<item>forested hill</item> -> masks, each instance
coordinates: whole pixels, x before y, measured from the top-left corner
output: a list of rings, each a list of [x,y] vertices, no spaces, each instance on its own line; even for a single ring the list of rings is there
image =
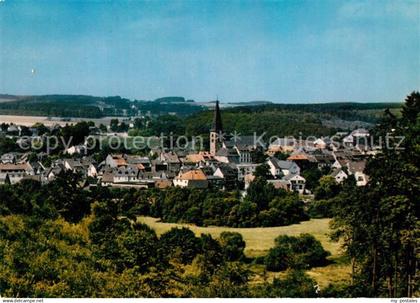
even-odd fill
[[[13,101],[0,103],[0,114],[31,115],[66,117],[84,117],[97,118],[106,115],[107,113],[114,114],[114,109],[118,109],[121,111],[129,108],[129,100],[119,97],[97,97],[82,95],[43,95],[41,96],[13,96],[15,100]]]
[[[39,115],[71,117],[100,117],[108,115],[113,116],[125,113],[128,115],[134,115],[138,110],[149,111],[153,114],[162,114],[173,113],[181,115],[187,115],[206,110],[210,102],[197,102],[177,96],[163,97],[152,101],[146,100],[131,100],[118,96],[102,97],[83,95],[51,95],[29,96],[20,96],[4,94],[0,94],[0,114]],[[250,112],[275,111],[282,110],[293,111],[329,113],[341,118],[348,119],[350,111],[352,117],[362,120],[367,118],[369,119],[368,111],[374,112],[388,108],[398,108],[402,105],[399,103],[334,103],[312,104],[278,104],[267,101],[255,101],[253,102],[246,102],[234,103],[224,102],[222,105],[229,108],[229,112]],[[358,116],[356,112],[365,111],[362,115]]]
[[[174,114],[182,116],[188,115],[206,109],[192,100],[187,100],[182,97],[166,97],[157,99],[153,101],[137,100],[130,100],[119,96],[105,97],[99,97],[83,95],[53,95],[31,96],[22,96],[0,95],[0,114],[27,115],[52,116],[59,117],[74,117],[97,118],[108,116],[135,116],[142,112],[149,112],[156,115],[169,114]]]
[[[273,104],[257,106],[222,108],[222,118],[224,131],[228,134],[236,132],[242,135],[249,135],[266,133],[266,136],[286,136],[305,137],[310,135],[317,136],[326,136],[331,135],[340,130],[350,130],[360,127],[370,128],[376,124],[387,109],[399,117],[401,104],[395,103],[390,104],[386,103],[377,104],[357,103],[335,103],[331,104],[304,104],[300,105],[280,104]],[[182,117],[164,115],[157,117],[141,128],[132,131],[131,134],[149,136],[158,135],[162,133],[172,133],[176,135],[186,135],[190,136],[207,135],[212,124],[213,110],[211,109]]]
[[[212,114],[212,102],[197,102],[176,96],[159,98],[153,101],[139,100],[131,100],[117,96],[109,97],[100,97],[81,95],[60,95],[22,96],[0,95],[0,114],[52,116],[57,117],[75,117],[98,118],[106,116],[126,116],[153,115],[158,116],[144,133],[149,135],[162,132],[160,131],[192,135],[207,134],[211,124]],[[340,129],[352,129],[356,127],[369,127],[376,123],[386,109],[398,115],[402,103],[349,103],[297,104],[278,104],[266,102],[247,102],[238,104],[222,103],[223,120],[225,131],[230,132],[236,131],[244,135],[249,134],[266,132],[277,135],[328,135]]]
[[[266,132],[268,136],[275,135],[280,136],[319,135],[317,136],[329,135],[340,129],[352,129],[358,127],[369,127],[374,125],[382,116],[384,111],[388,109],[395,114],[399,115],[401,103],[326,103],[322,104],[268,104],[259,106],[226,108],[222,109],[222,118],[225,131],[229,133],[234,131],[234,130],[244,135],[249,135],[255,132],[259,133]],[[190,135],[207,133],[212,121],[212,111],[205,111],[185,118],[185,123],[186,133]]]

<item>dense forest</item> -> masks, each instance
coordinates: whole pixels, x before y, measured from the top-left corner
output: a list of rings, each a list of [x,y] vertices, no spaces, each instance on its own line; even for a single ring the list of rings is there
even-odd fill
[[[287,136],[301,137],[311,136],[327,136],[335,134],[339,130],[346,130],[358,127],[374,126],[374,123],[378,122],[384,110],[389,110],[397,113],[402,104],[381,104],[333,103],[331,104],[307,105],[287,105],[277,104],[228,108],[222,109],[222,116],[224,131],[228,134],[253,135],[255,132],[258,136],[265,133],[265,138],[276,136],[282,137]],[[183,117],[166,115],[160,116],[132,131],[132,135],[157,136],[162,133],[167,134],[194,136],[207,136],[212,123],[213,113],[211,109]]]

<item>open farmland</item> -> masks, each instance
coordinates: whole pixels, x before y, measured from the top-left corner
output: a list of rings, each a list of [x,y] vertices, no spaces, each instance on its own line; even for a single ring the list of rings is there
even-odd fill
[[[91,121],[95,123],[98,127],[100,124],[109,125],[111,119],[118,119],[122,120],[127,118],[125,117],[106,117],[98,119],[90,118],[64,118],[40,116],[32,116],[10,115],[0,115],[0,123],[6,123],[10,124],[11,123],[19,125],[30,126],[34,125],[36,123],[41,123],[47,126],[52,126],[58,124],[62,126],[69,124],[74,124],[78,122],[85,121]]]

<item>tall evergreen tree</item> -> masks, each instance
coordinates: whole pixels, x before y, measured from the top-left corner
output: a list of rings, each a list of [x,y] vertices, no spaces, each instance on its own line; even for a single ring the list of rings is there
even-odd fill
[[[419,286],[419,281],[415,279],[418,268],[418,252],[417,247],[420,241],[419,234],[419,217],[420,177],[419,170],[420,144],[420,125],[419,121],[420,97],[419,92],[414,92],[407,98],[403,108],[401,118],[387,117],[374,132],[377,135],[392,135],[388,141],[390,146],[385,146],[379,153],[368,162],[366,173],[370,176],[370,180],[365,188],[357,188],[352,184],[345,184],[333,223],[335,231],[334,236],[343,239],[347,253],[352,259],[354,295],[389,296],[387,297],[415,296]],[[404,137],[401,146],[395,145]]]

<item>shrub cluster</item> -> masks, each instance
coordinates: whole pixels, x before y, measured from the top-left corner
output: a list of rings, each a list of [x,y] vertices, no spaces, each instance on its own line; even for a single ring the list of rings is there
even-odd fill
[[[329,252],[325,251],[319,241],[309,234],[301,234],[300,236],[296,237],[284,235],[278,237],[275,241],[275,247],[271,248],[264,260],[267,270],[274,271],[280,271],[289,268],[301,269],[325,265],[327,256],[329,255]]]

